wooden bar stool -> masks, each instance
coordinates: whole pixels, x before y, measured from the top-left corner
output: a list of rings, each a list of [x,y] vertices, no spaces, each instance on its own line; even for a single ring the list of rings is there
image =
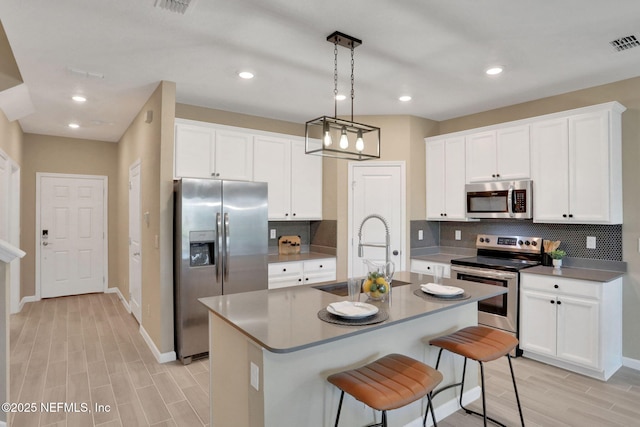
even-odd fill
[[[426,396],[429,401],[422,425],[426,425],[427,414],[430,408],[434,426],[437,426],[431,400],[431,392],[443,379],[442,374],[429,366],[409,357],[398,354],[390,354],[359,368],[345,371],[331,375],[326,379],[342,391],[335,423],[336,427],[338,426],[341,408],[345,392],[351,395],[371,408],[382,411],[382,422],[371,426],[387,427],[386,411],[402,407]]]
[[[436,365],[437,370],[442,352],[445,349],[451,352],[465,357],[463,368],[462,381],[445,387],[434,394],[446,389],[460,385],[460,405],[467,413],[482,416],[486,425],[488,420],[503,427],[507,427],[498,421],[487,416],[485,393],[484,371],[483,363],[495,360],[503,356],[507,356],[522,426],[524,427],[524,421],[511,360],[510,353],[518,344],[517,338],[505,332],[482,326],[472,326],[460,330],[452,334],[433,339],[429,343],[440,348]],[[465,408],[462,404],[467,359],[476,360],[480,364],[483,414]]]

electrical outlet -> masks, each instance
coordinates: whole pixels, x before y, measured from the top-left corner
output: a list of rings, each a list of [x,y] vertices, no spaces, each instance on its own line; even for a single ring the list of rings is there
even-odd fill
[[[423,240],[424,238],[424,233],[422,229],[421,229],[419,230],[418,231],[418,240]]]
[[[455,240],[461,240],[461,230],[455,230]]]
[[[259,368],[255,363],[251,362],[250,365],[250,381],[251,385],[255,390],[259,391]]]
[[[594,236],[587,236],[586,239],[586,248],[589,249],[596,249],[596,237]]]
[[[270,239],[276,239],[276,229],[270,229]]]

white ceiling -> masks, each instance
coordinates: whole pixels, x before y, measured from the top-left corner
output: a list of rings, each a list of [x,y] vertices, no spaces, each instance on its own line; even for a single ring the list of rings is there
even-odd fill
[[[156,0],[1,0],[0,15],[23,78],[29,90],[36,112],[19,120],[25,132],[103,140],[117,142],[161,79],[177,83],[177,102],[302,123],[322,115],[333,115],[333,46],[325,37],[337,30],[364,41],[355,51],[355,115],[386,115],[407,114],[441,120],[616,81],[640,75],[640,47],[616,53],[609,42],[620,37],[640,33],[640,1],[632,0],[599,1],[595,0],[527,1],[487,0],[196,0],[183,15],[155,7]],[[349,50],[339,47],[340,93],[349,91]],[[496,63],[505,66],[504,74],[488,78],[483,71]],[[257,76],[248,82],[238,78],[236,72],[247,69]],[[89,99],[84,105],[76,105],[69,97],[80,92]],[[349,114],[349,101],[339,104],[338,115]],[[104,76],[100,78],[75,74],[71,69]],[[414,98],[406,104],[397,100],[405,93]],[[72,131],[66,125],[73,120],[82,126]]]

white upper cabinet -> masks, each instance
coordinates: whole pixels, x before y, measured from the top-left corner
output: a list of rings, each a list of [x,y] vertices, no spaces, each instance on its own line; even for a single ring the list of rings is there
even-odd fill
[[[281,138],[257,136],[255,141],[254,152],[254,180],[268,183],[268,217],[270,220],[275,219],[287,219],[290,212],[291,196],[290,187],[291,165],[291,157],[290,140]]]
[[[264,182],[268,182],[268,220],[322,220],[322,156],[306,155],[304,138],[290,135],[259,131],[180,119],[177,118],[175,128],[175,153],[174,174],[175,178],[184,177],[211,178]]]
[[[509,127],[472,134],[467,136],[466,149],[466,165],[467,183],[497,180],[505,180],[526,179],[530,178],[529,141],[529,125]]]
[[[256,136],[254,150],[254,181],[268,182],[269,212],[269,220],[318,220],[322,218],[322,160],[321,156],[306,155],[303,140],[264,136]]]
[[[253,174],[253,135],[226,130],[220,130],[208,125],[198,125],[182,123],[175,123],[175,177],[215,178],[237,180],[252,180]]]
[[[428,220],[466,221],[465,214],[465,137],[446,139],[426,139],[426,211]]]
[[[290,219],[318,220],[322,219],[322,156],[310,155],[305,154],[305,144],[304,140],[293,140],[291,143],[291,214]]]
[[[610,103],[586,112],[532,124],[532,175],[534,183],[533,200],[534,222],[602,224],[622,224],[621,121],[621,117],[624,107],[617,103]]]
[[[245,180],[250,181],[253,177],[253,137],[249,134],[224,130],[222,131],[217,130],[215,141],[215,159],[214,163],[215,167],[214,171],[217,178],[235,180]]]

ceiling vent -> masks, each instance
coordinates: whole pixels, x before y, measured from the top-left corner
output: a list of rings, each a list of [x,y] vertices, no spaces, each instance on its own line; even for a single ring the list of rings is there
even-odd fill
[[[640,42],[635,35],[630,35],[611,41],[610,45],[619,52],[622,51],[627,50],[634,47],[640,46]]]
[[[174,12],[178,13],[183,14],[187,11],[187,9],[191,4],[195,3],[195,0],[156,0],[155,6]]]

